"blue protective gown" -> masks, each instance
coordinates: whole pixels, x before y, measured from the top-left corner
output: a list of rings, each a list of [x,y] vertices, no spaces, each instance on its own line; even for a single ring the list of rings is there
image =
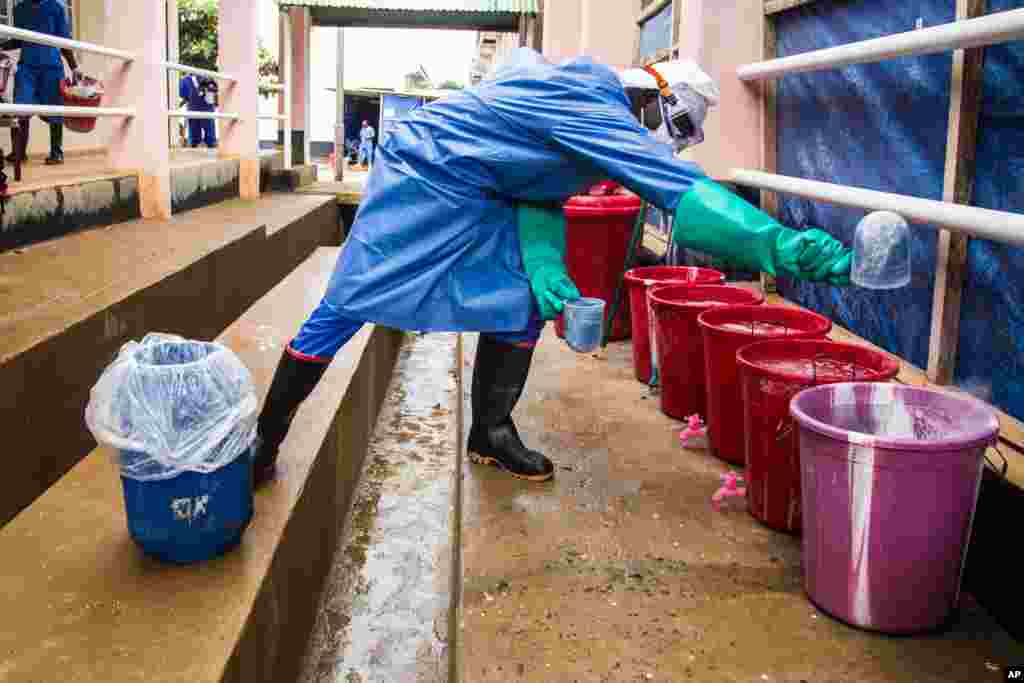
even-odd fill
[[[379,146],[361,205],[326,291],[324,302],[337,316],[355,322],[373,322],[405,330],[509,332],[528,329],[534,306],[530,286],[522,265],[516,222],[515,201],[562,201],[604,179],[613,179],[661,209],[671,210],[702,174],[696,166],[673,158],[670,148],[654,139],[636,120],[616,73],[586,57],[557,66],[546,63],[538,53],[522,48],[492,80],[419,109],[397,123]]]

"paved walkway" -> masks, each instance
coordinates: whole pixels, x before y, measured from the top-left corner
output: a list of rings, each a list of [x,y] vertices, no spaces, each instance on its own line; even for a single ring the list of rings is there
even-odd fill
[[[556,460],[557,480],[549,484],[522,483],[488,468],[464,464],[463,543],[463,619],[459,635],[465,683],[518,681],[555,682],[638,681],[872,683],[971,683],[1002,680],[990,665],[1024,661],[1024,650],[968,598],[954,630],[933,637],[891,638],[852,629],[818,612],[806,599],[801,584],[799,539],[774,532],[756,523],[743,508],[714,512],[709,500],[727,466],[705,453],[683,451],[676,436],[681,424],[663,416],[648,389],[633,379],[629,344],[614,344],[596,356],[574,354],[548,327],[515,419],[525,440]],[[464,366],[466,401],[472,372],[473,335],[466,335]]]

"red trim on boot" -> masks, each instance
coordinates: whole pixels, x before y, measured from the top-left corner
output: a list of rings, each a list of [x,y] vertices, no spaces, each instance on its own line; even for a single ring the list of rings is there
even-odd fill
[[[286,348],[287,353],[294,358],[301,361],[325,364],[329,364],[332,359],[323,357],[305,354],[296,350],[289,344]]]

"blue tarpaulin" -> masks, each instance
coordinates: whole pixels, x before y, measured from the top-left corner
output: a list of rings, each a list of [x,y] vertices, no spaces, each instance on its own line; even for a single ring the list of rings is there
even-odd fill
[[[952,57],[947,53],[789,76],[780,79],[778,93],[778,167],[781,174],[932,199],[942,199]],[[1024,250],[972,238],[964,293],[956,381],[1016,417],[1024,419]],[[791,299],[830,316],[845,327],[922,368],[927,365],[935,267],[936,231],[932,226],[913,225],[913,279],[910,287],[892,291],[836,288],[782,280],[781,291]],[[987,49],[983,105],[978,145],[974,204],[988,208],[1024,212],[1024,89],[1019,75],[1024,72],[1024,47],[1019,42]],[[919,0],[896,3],[854,0],[841,3],[817,3],[778,15],[778,57],[955,21],[955,3],[951,0]],[[794,226],[821,226],[849,244],[863,212],[783,195],[781,221]],[[990,12],[1024,7],[1024,0],[994,0]]]

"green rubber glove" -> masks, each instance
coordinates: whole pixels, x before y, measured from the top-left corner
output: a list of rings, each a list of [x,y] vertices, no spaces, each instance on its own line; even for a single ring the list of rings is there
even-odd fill
[[[783,226],[766,214],[717,183],[710,180],[700,180],[684,195],[676,208],[672,240],[679,245],[732,260],[745,269],[765,272],[774,276],[783,274],[810,281],[844,285],[848,284],[851,265],[850,251],[828,233],[818,229],[798,231]]]
[[[565,301],[575,299],[581,296],[576,286],[569,276],[564,263],[566,249],[565,230],[565,217],[560,209],[520,203],[517,207],[517,220],[523,265],[543,320],[553,320],[563,311]]]

